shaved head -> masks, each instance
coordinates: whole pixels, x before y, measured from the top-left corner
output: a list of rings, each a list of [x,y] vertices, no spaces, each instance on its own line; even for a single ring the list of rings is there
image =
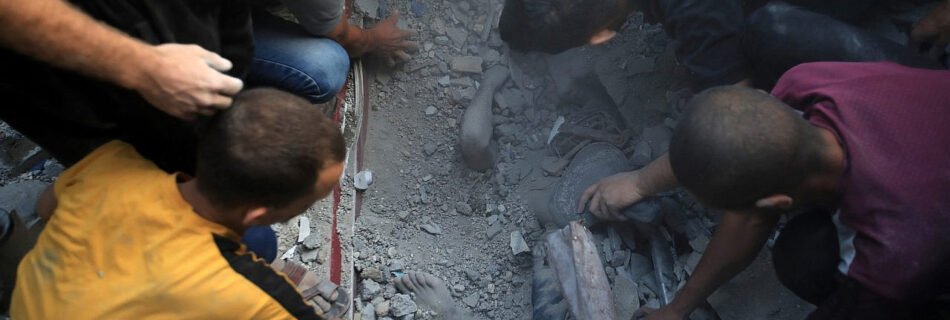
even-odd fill
[[[821,150],[819,132],[799,115],[782,102],[761,91],[737,86],[727,86],[709,89],[695,96],[687,105],[687,114],[674,133],[670,146],[669,157],[674,174],[683,186],[707,205],[723,209],[743,209],[752,207],[758,199],[774,194],[792,192],[809,174],[818,170]]]

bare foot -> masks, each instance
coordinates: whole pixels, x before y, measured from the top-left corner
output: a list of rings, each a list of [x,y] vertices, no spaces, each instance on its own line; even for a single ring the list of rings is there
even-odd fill
[[[469,319],[471,318],[460,310],[453,300],[444,281],[430,274],[422,272],[410,272],[400,278],[393,280],[395,286],[402,292],[407,294],[414,293],[416,301],[423,304],[432,309],[445,319]]]

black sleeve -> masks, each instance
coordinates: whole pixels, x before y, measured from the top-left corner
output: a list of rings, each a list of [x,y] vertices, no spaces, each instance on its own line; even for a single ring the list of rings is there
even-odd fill
[[[740,49],[738,35],[743,23],[744,10],[742,0],[642,0],[640,7],[649,21],[662,23],[668,35],[676,41],[675,53],[680,63],[685,66],[692,76],[698,90],[717,85],[732,84],[750,76],[745,60]]]
[[[223,1],[219,24],[220,40],[221,43],[220,54],[233,63],[233,69],[227,73],[233,76],[242,78],[246,75],[252,59],[253,59],[254,43],[251,22],[251,7],[249,1],[245,0],[231,0],[229,1]]]

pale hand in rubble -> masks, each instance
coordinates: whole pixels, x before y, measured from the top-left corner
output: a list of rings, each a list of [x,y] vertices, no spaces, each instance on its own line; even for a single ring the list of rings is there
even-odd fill
[[[397,63],[408,61],[411,57],[405,50],[415,48],[416,44],[408,39],[413,35],[413,31],[400,29],[397,25],[400,17],[399,11],[395,11],[391,16],[374,26],[369,32],[373,45],[373,53],[380,55],[391,67]]]
[[[198,115],[213,115],[216,111],[229,107],[232,102],[232,96],[238,93],[244,84],[241,80],[222,73],[232,68],[232,63],[219,55],[195,45],[171,44],[162,44],[154,47],[157,56],[152,63],[142,63],[143,71],[129,87],[142,95],[144,99],[157,108],[174,117],[186,120],[194,119]]]
[[[644,199],[648,195],[638,186],[639,181],[640,171],[623,172],[607,177],[588,187],[582,194],[578,203],[577,211],[582,213],[586,207],[595,216],[603,220],[624,221],[629,219],[621,213],[622,210]]]

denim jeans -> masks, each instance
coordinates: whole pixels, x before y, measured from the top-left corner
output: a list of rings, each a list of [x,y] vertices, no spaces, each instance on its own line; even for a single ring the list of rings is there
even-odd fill
[[[254,57],[246,80],[249,87],[257,87],[262,86],[278,88],[298,95],[315,104],[327,102],[339,92],[346,80],[350,64],[349,56],[343,47],[331,39],[316,37],[308,33],[298,25],[281,19],[265,12],[255,12],[253,19],[253,28],[256,45]]]
[[[276,234],[270,226],[254,226],[246,229],[242,239],[248,251],[252,252],[269,263],[275,260],[277,256],[277,239]]]

